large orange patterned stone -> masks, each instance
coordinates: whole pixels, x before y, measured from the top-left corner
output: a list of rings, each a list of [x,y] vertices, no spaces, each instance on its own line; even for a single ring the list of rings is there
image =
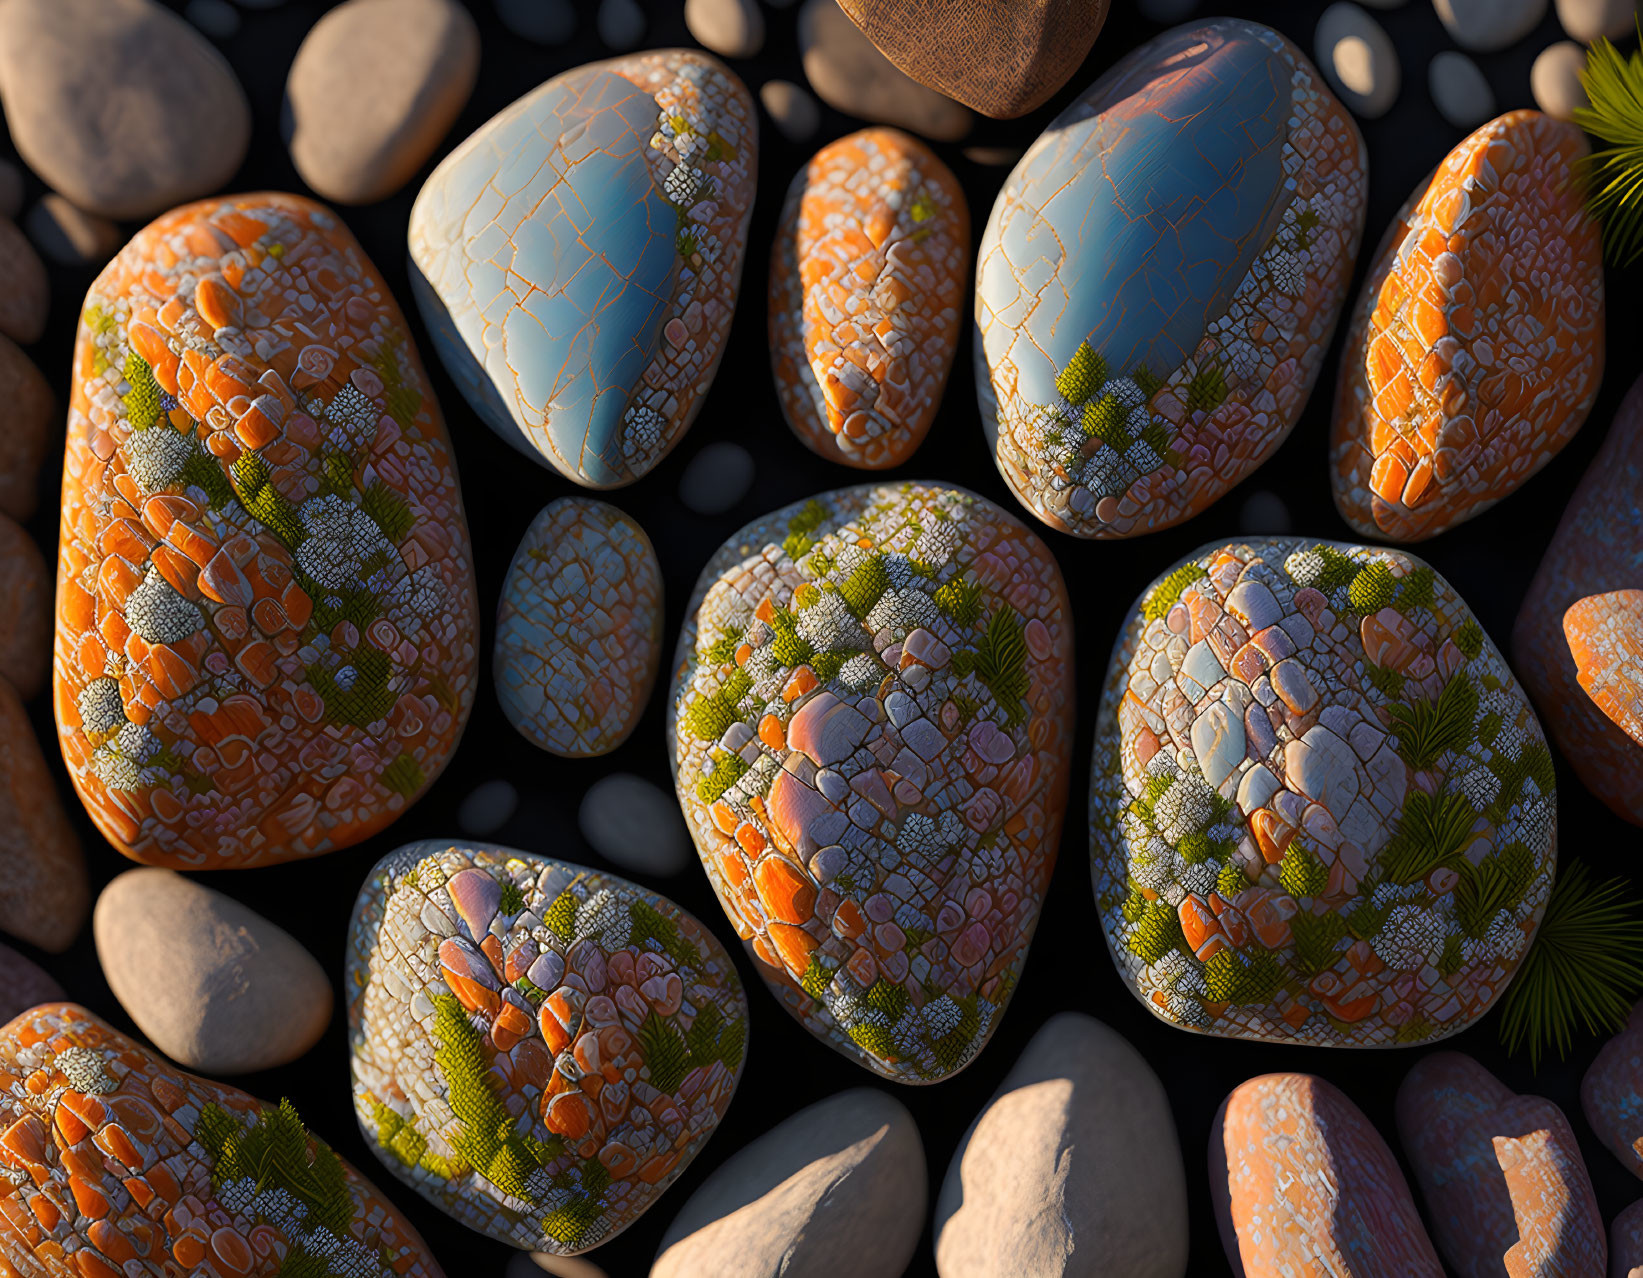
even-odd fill
[[[615,876],[505,848],[424,841],[400,848],[377,864],[355,904],[346,968],[354,1106],[365,1137],[391,1172],[461,1223],[519,1248],[571,1255],[610,1240],[650,1207],[700,1151],[727,1109],[741,1072],[748,1033],[747,1005],[733,962],[709,931],[671,901]]]
[[[417,195],[408,230],[413,290],[442,360],[476,412],[512,446],[587,488],[608,489],[633,482],[659,463],[693,422],[722,357],[740,282],[757,167],[757,122],[748,90],[721,62],[695,50],[659,50],[593,63],[557,75],[499,113],[447,156]]]
[[[922,441],[936,413],[956,351],[969,249],[969,218],[965,197],[953,174],[922,142],[898,130],[871,127],[831,143],[816,154],[790,185],[772,250],[769,289],[769,333],[774,374],[786,422],[803,443],[827,459],[871,470],[892,467],[908,459]]]
[[[1311,392],[1353,272],[1367,195],[1367,156],[1355,123],[1298,48],[1273,30],[1241,20],[1220,19],[1165,32],[1118,62],[1053,121],[1013,170],[996,201],[979,249],[976,285],[976,377],[984,427],[998,467],[1016,495],[1041,521],[1083,538],[1120,538],[1175,525],[1204,509],[1261,464],[1287,438]]]
[[[741,529],[709,560],[686,611],[669,711],[677,793],[713,888],[771,990],[816,1037],[874,1072],[904,1083],[937,1082],[965,1067],[988,1042],[1018,980],[1053,867],[1065,804],[1073,710],[1071,609],[1059,569],[1044,545],[1016,519],[963,489],[912,483],[838,490],[775,512]]]
[[[1425,1201],[1436,1244],[1454,1271],[1464,1278],[1495,1278],[1503,1272],[1516,1278],[1556,1274],[1602,1276],[1607,1253],[1603,1223],[1574,1133],[1559,1106],[1541,1097],[1517,1095],[1470,1056],[1443,1051],[1422,1058],[1405,1078],[1396,1098],[1399,1135]]]
[[[1516,664],[1557,745],[1585,786],[1622,818],[1643,826],[1643,733],[1638,702],[1643,698],[1643,614],[1638,566],[1643,553],[1643,379],[1630,389],[1604,442],[1573,495],[1519,610],[1511,640]]]
[[[1196,1032],[1325,1046],[1377,1046],[1432,1041],[1456,1033],[1485,1013],[1515,974],[1546,905],[1556,858],[1555,773],[1539,724],[1504,660],[1454,590],[1428,566],[1403,552],[1284,538],[1203,547],[1144,592],[1114,651],[1097,723],[1089,806],[1094,887],[1111,951],[1133,992],[1161,1019]]]
[[[55,711],[64,760],[93,819],[118,849],[138,860],[178,868],[248,867],[312,855],[355,843],[387,825],[426,789],[454,751],[474,695],[477,631],[471,555],[449,440],[400,311],[383,280],[339,219],[303,197],[259,193],[186,205],[149,224],[104,270],[88,292],[76,349],[63,489],[55,662]]]
[[[49,951],[62,952],[72,944],[90,909],[90,891],[83,854],[77,837],[57,797],[56,787],[21,701],[9,682],[0,675],[0,929]]]
[[[276,1107],[229,1087],[182,1072],[71,1003],[34,1007],[0,1029],[0,1270],[16,1278],[127,1278],[131,1275],[186,1275],[190,1278],[363,1278],[442,1278],[442,1271],[411,1224],[363,1177],[305,1128],[289,1100]]]
[[[1364,1278],[1441,1278],[1443,1271],[1393,1155],[1369,1121],[1349,1099],[1325,1080],[1307,1074],[1268,1074],[1241,1084],[1224,1100],[1212,1131],[1209,1161],[1211,1188],[1223,1245],[1234,1271],[1246,1278],[1310,1278],[1314,1275],[1360,1275]]]
[[[1593,1131],[1629,1171],[1643,1179],[1643,1002],[1634,1006],[1625,1026],[1602,1047],[1584,1077],[1581,1091],[1582,1109]]]
[[[1575,165],[1590,149],[1579,128],[1529,110],[1516,110],[1485,124],[1456,146],[1412,195],[1389,227],[1355,309],[1343,355],[1331,439],[1331,477],[1335,502],[1347,522],[1364,535],[1409,541],[1425,539],[1480,513],[1522,485],[1562,448],[1584,421],[1598,390],[1604,363],[1604,288],[1599,227],[1586,210]]]

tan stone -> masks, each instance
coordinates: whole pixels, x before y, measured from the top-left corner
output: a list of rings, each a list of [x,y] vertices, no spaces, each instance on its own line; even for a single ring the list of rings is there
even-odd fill
[[[89,906],[89,890],[81,847],[57,797],[56,788],[24,710],[10,682],[0,676],[0,928],[41,948],[56,952],[66,951],[78,932]]]
[[[23,345],[35,343],[44,331],[49,304],[49,287],[43,263],[20,229],[11,221],[0,218],[0,333]],[[0,15],[0,40],[4,39],[4,19]],[[4,50],[0,45],[0,66],[3,66]]]
[[[906,76],[857,28],[835,0],[807,0],[799,15],[799,39],[805,74],[816,94],[835,109],[875,122],[900,126],[937,141],[955,141],[970,131],[973,117],[964,106]]]
[[[50,668],[53,595],[49,573],[41,553],[27,533],[11,519],[0,514],[0,675],[7,679],[22,699],[31,701],[44,685]]]

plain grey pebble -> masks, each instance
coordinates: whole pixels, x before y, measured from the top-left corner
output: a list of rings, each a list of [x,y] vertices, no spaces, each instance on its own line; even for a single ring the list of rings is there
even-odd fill
[[[500,20],[514,34],[544,45],[558,45],[570,39],[576,27],[576,12],[569,0],[495,0],[495,7]]]
[[[479,784],[464,798],[458,810],[457,821],[462,832],[471,836],[482,837],[495,833],[511,819],[517,809],[519,796],[514,786],[506,780],[496,779]]]
[[[1281,535],[1290,532],[1292,524],[1291,517],[1286,504],[1277,494],[1269,490],[1259,490],[1250,494],[1243,503],[1239,515],[1239,530],[1247,535]]]
[[[22,170],[10,161],[0,160],[0,218],[15,220],[22,209],[24,198],[24,178]]]
[[[1428,66],[1428,86],[1430,95],[1440,114],[1451,124],[1464,129],[1472,129],[1495,115],[1495,99],[1487,80],[1478,65],[1466,55],[1450,49],[1436,55]]]
[[[634,0],[602,0],[596,19],[596,26],[600,39],[610,48],[620,51],[629,49],[639,44],[644,35],[646,25],[643,11]]]
[[[242,19],[238,11],[225,0],[189,0],[183,15],[196,27],[206,35],[219,40],[230,38],[240,29]]]
[[[579,810],[579,827],[585,839],[601,856],[623,870],[653,875],[673,875],[683,870],[690,860],[691,844],[676,798],[641,777],[628,773],[615,773],[603,778],[587,789]]]
[[[746,449],[733,443],[717,442],[708,445],[699,451],[686,466],[679,484],[679,499],[689,510],[701,515],[716,515],[728,511],[740,502],[752,486],[754,475],[753,459]]]

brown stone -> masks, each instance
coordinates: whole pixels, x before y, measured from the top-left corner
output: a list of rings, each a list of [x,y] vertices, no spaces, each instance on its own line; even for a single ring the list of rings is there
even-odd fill
[[[959,103],[903,74],[850,20],[835,0],[807,0],[799,16],[799,39],[805,74],[816,94],[833,108],[870,121],[900,126],[937,141],[955,141],[969,132],[973,120],[969,111]]]
[[[36,509],[38,472],[47,454],[55,409],[54,398],[47,381],[29,357],[10,339],[0,334],[0,401],[8,410],[0,424],[0,511],[19,521],[26,521]]]
[[[49,573],[41,553],[27,533],[11,519],[0,514],[0,673],[24,700],[31,700],[43,687],[50,669],[52,589]]]
[[[49,303],[49,287],[43,263],[20,229],[11,221],[0,218],[0,333],[24,345],[36,342],[44,331]],[[0,39],[3,39],[3,20],[0,20]],[[0,51],[0,63],[5,54]]]
[[[65,997],[64,992],[53,977],[16,951],[4,945],[0,945],[0,1023],[10,1020],[22,1012],[41,1003],[59,1001]]]
[[[78,932],[89,906],[89,890],[81,848],[57,797],[54,782],[15,690],[0,676],[0,929],[53,953],[66,950]]]
[[[40,252],[51,261],[66,266],[90,266],[105,263],[122,245],[124,237],[118,226],[109,219],[83,211],[57,193],[49,193],[31,208],[25,219],[25,229]]]

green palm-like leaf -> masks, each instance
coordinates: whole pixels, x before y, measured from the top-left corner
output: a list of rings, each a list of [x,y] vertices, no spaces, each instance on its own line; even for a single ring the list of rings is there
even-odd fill
[[[1611,261],[1624,267],[1643,256],[1643,51],[1634,51],[1629,58],[1622,55],[1611,41],[1600,37],[1591,47],[1580,79],[1591,104],[1574,112],[1573,121],[1595,137],[1611,145],[1587,158],[1582,165],[1590,208],[1603,224],[1606,248]]]

